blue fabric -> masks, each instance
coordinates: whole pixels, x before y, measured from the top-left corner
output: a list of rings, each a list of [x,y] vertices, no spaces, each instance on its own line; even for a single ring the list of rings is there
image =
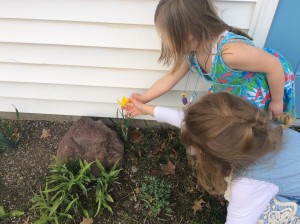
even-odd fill
[[[187,58],[188,63],[191,69],[195,71],[205,80],[211,84],[208,93],[227,92],[240,97],[246,100],[259,108],[267,111],[271,98],[271,94],[267,79],[267,74],[262,72],[258,72],[235,70],[227,66],[223,60],[222,55],[226,53],[223,48],[223,45],[239,41],[254,46],[253,42],[247,38],[231,32],[225,33],[223,38],[218,45],[216,54],[211,66],[210,73],[205,73],[198,62],[196,54],[189,54]],[[282,65],[284,72],[285,80],[283,100],[284,104],[283,112],[291,115],[295,118],[296,117],[295,110],[295,78],[291,67],[287,60],[278,52],[272,49],[264,48],[263,50],[279,59]]]
[[[279,192],[276,196],[278,200],[283,201],[292,201],[298,203],[297,215],[300,215],[300,211],[299,207],[300,203],[300,133],[295,131],[291,129],[285,129],[283,135],[283,143],[280,150],[268,154],[264,156],[254,165],[250,167],[244,172],[243,176],[249,178],[263,181],[273,183],[279,187]]]

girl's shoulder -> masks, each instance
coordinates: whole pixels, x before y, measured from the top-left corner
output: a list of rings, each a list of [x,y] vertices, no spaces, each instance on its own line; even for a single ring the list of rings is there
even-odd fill
[[[221,40],[219,44],[219,47],[225,44],[231,43],[238,42],[246,43],[252,46],[255,46],[253,42],[248,38],[244,36],[236,34],[232,32],[225,32],[222,39]]]
[[[240,54],[242,54],[241,56],[246,55],[247,58],[247,53],[249,49],[256,48],[256,47],[252,41],[246,37],[241,35],[236,34],[228,31],[223,33],[217,45],[217,52],[216,54],[218,59],[223,66],[223,67],[227,68],[228,66],[228,69],[234,71],[235,69],[231,69],[231,67],[233,68],[234,64],[230,66],[232,59],[235,63],[235,61],[240,58]],[[235,71],[239,73],[239,70]],[[236,55],[238,57],[236,60]]]
[[[249,56],[255,55],[258,49],[252,45],[247,44],[249,43],[244,42],[240,42],[234,41],[236,42],[228,42],[225,46],[225,44],[220,47],[219,53],[220,59],[222,59],[225,64],[230,68],[234,70],[241,71],[243,71],[243,66],[250,60]]]

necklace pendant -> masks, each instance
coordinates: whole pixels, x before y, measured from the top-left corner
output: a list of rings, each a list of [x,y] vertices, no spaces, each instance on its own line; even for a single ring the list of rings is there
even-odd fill
[[[188,104],[188,101],[186,97],[186,93],[184,92],[181,94],[182,98],[182,102],[184,105]]]

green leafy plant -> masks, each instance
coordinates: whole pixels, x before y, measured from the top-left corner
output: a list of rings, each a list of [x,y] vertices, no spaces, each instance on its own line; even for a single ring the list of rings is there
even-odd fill
[[[35,194],[32,200],[34,204],[31,209],[40,211],[40,218],[35,222],[38,224],[42,224],[50,222],[61,223],[66,223],[75,219],[74,217],[84,217],[88,218],[93,215],[95,216],[104,208],[112,213],[112,210],[109,204],[114,201],[108,191],[110,186],[117,177],[121,169],[116,170],[117,162],[108,173],[98,160],[90,163],[80,160],[76,161],[72,161],[66,164],[62,164],[56,159],[54,164],[49,165],[51,174],[48,178],[45,187],[39,194]],[[100,176],[97,177],[92,174],[91,169],[91,164],[96,163],[101,172]]]
[[[129,139],[129,129],[131,126],[133,121],[130,117],[126,116],[123,109],[119,109],[118,107],[117,112],[117,117],[118,121],[114,124],[117,126],[118,131],[122,137],[124,142],[127,143]],[[121,116],[121,118],[119,118],[119,113]]]
[[[18,145],[20,138],[20,124],[19,113],[16,107],[15,106],[16,117],[16,121],[14,122],[7,120],[1,119],[0,117],[0,148],[14,148]]]
[[[0,206],[0,220],[8,217],[18,217],[23,215],[24,213],[24,212],[13,210],[15,211],[7,212],[5,211],[3,206]]]
[[[150,209],[150,210],[149,214],[154,217],[158,216],[159,215],[161,211],[165,211],[167,213],[172,213],[172,209],[169,207],[171,196],[172,189],[172,185],[166,181],[161,178],[153,176],[145,176],[144,178],[144,182],[140,190],[140,195],[141,199],[145,202],[145,207]]]

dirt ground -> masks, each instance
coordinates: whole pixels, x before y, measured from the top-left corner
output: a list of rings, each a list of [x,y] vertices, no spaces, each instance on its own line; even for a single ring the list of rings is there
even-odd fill
[[[170,129],[159,128],[159,129],[140,130],[134,129],[131,135],[134,141],[125,145],[125,165],[118,178],[111,188],[110,192],[115,202],[111,204],[113,211],[113,215],[106,211],[94,218],[94,223],[167,223],[224,223],[226,212],[225,201],[222,199],[213,198],[203,193],[197,189],[195,177],[187,164],[184,148],[179,143],[178,132]],[[25,224],[34,223],[38,216],[36,212],[29,210],[32,205],[30,200],[34,193],[38,193],[40,188],[45,185],[46,178],[49,173],[48,165],[52,162],[59,143],[73,122],[27,121],[22,121],[21,141],[16,149],[6,149],[1,151],[0,156],[0,205],[4,207],[6,211],[16,210],[25,211],[24,216],[4,219],[1,223],[10,223]],[[171,214],[162,213],[157,217],[152,217],[139,196],[137,190],[142,185],[145,175],[161,176],[173,184],[172,195],[170,202]],[[174,166],[174,171],[167,175],[162,173],[161,169],[161,165],[166,163],[170,160]],[[199,199],[203,200],[203,206],[194,212],[193,207]],[[43,129],[50,129],[51,136],[45,138],[41,138]],[[145,133],[151,137],[146,141]],[[74,223],[79,223],[83,220],[78,220]],[[141,146],[136,147],[137,143]]]
[[[187,164],[187,159],[184,150],[178,139],[178,132],[170,129],[161,128],[145,130],[135,129],[130,134],[132,142],[125,145],[125,165],[117,180],[110,189],[111,194],[115,202],[111,204],[114,214],[112,215],[106,211],[94,218],[94,223],[105,223],[109,224],[118,223],[209,223],[224,223],[226,214],[226,203],[224,199],[211,197],[201,192],[197,187],[195,178],[190,168]],[[46,178],[49,173],[48,166],[52,161],[59,143],[73,122],[26,121],[22,121],[21,140],[19,146],[15,149],[8,149],[0,151],[0,205],[4,207],[6,211],[19,210],[26,212],[23,216],[16,218],[8,218],[0,222],[7,224],[11,223],[24,224],[34,223],[37,218],[37,214],[29,209],[32,205],[30,200],[34,193],[38,193],[39,189],[45,185]],[[173,187],[170,208],[174,211],[170,214],[163,213],[156,217],[149,216],[149,209],[145,208],[143,201],[139,197],[139,193],[137,190],[142,185],[145,174],[150,175],[161,176],[168,181],[171,182]],[[161,171],[161,165],[169,161],[174,165],[174,171],[167,175]],[[50,136],[46,138],[41,138],[43,129],[50,129]],[[200,208],[195,208],[195,203],[200,200],[204,201]],[[78,219],[76,223],[82,222]],[[139,143],[141,147],[136,147]]]
[[[48,176],[48,166],[56,153],[56,149],[61,139],[72,124],[72,122],[58,122],[36,121],[23,121],[21,133],[21,141],[19,145],[16,149],[7,149],[1,152],[0,157],[0,205],[4,206],[6,211],[17,210],[25,211],[25,215],[20,218],[3,220],[3,223],[32,223],[36,216],[28,211],[31,206],[30,200],[34,193],[38,193],[40,187],[44,186],[47,174]],[[52,136],[44,139],[40,138],[43,129],[51,129]]]

